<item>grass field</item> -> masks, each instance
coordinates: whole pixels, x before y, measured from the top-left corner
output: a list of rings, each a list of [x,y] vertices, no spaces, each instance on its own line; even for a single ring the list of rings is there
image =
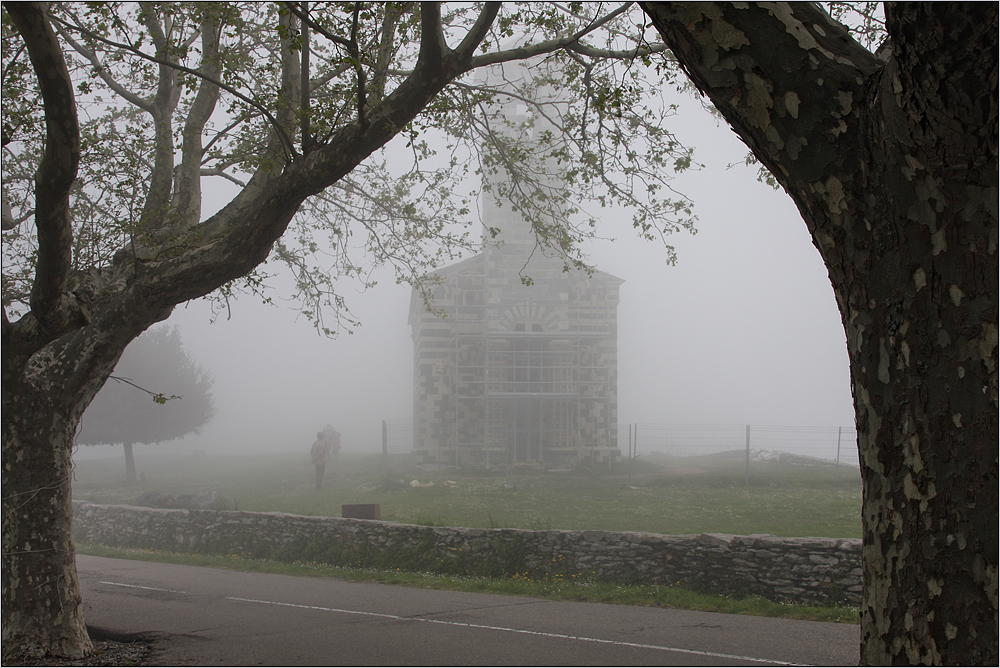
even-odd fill
[[[379,503],[383,519],[415,524],[490,528],[627,530],[667,534],[723,533],[792,536],[860,537],[861,486],[858,471],[804,458],[788,458],[781,461],[752,462],[747,486],[745,466],[736,454],[678,458],[646,458],[635,461],[631,485],[626,467],[554,472],[532,470],[448,471],[440,475],[429,475],[411,468],[404,457],[392,459],[386,472],[381,457],[345,454],[327,466],[326,483],[321,490],[314,489],[314,473],[307,454],[206,457],[172,454],[164,447],[164,453],[138,455],[136,463],[146,482],[126,486],[122,456],[81,460],[75,465],[74,499],[106,504],[134,504],[141,493],[152,490],[178,495],[217,491],[225,497],[230,508],[248,511],[276,511],[307,515],[339,516],[342,503]],[[410,486],[413,479],[426,486]]]

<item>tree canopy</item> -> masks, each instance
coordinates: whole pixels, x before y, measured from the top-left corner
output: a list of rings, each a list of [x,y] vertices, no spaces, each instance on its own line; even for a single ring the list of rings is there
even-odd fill
[[[392,264],[399,280],[417,284],[433,268],[482,243],[477,212],[478,193],[465,176],[503,174],[503,179],[481,179],[497,196],[532,219],[541,246],[572,264],[583,264],[578,243],[595,232],[599,211],[613,204],[631,207],[639,233],[652,238],[694,226],[690,202],[671,188],[672,175],[691,166],[692,152],[670,132],[668,120],[675,110],[660,99],[661,71],[674,75],[658,44],[641,30],[642,14],[623,6],[507,4],[475,11],[471,5],[443,12],[407,3],[335,6],[294,3],[265,4],[81,5],[54,3],[48,11],[65,56],[81,128],[77,175],[68,188],[73,274],[121,266],[126,257],[149,264],[183,265],[192,253],[217,254],[231,237],[253,184],[293,163],[310,173],[344,160],[329,183],[294,180],[299,205],[284,235],[272,234],[274,245],[254,252],[293,267],[304,311],[318,322],[331,317],[327,333],[354,323],[335,284],[339,277],[355,277],[365,284],[374,265]],[[34,171],[42,152],[44,120],[23,44],[6,21],[5,85],[24,94],[5,96],[4,191],[5,266],[2,299],[12,315],[28,312],[39,239],[32,222],[35,209]],[[450,83],[407,118],[393,118],[409,87],[423,81],[421,57],[465,35],[481,42],[460,45],[463,62],[451,65]],[[222,300],[233,290],[261,290],[264,270],[229,276],[219,285],[196,290]],[[527,113],[515,124],[497,116],[497,97],[523,102]],[[406,137],[406,161],[379,148],[398,133]],[[380,138],[347,152],[330,150],[362,134]],[[510,63],[535,56],[534,77],[524,77]],[[214,192],[241,194],[205,221],[200,213],[224,204]],[[539,120],[550,129],[543,134],[530,131]],[[421,33],[433,24],[434,39]]]

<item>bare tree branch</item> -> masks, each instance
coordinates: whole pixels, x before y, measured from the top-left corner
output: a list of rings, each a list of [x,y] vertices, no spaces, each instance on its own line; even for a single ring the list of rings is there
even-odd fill
[[[288,2],[282,3],[309,28],[325,37],[329,40],[349,50],[351,49],[351,41],[345,38],[335,35],[316,22],[309,16],[306,3],[302,3],[303,7],[298,6],[301,3]]]
[[[301,57],[300,76],[301,102],[300,121],[301,143],[303,155],[308,155],[311,147],[310,122],[310,103],[311,97],[310,74],[310,29],[303,18],[303,23],[301,27]],[[303,13],[308,15],[308,2],[302,2]]]
[[[46,18],[44,6],[40,3],[13,3],[5,7],[26,44],[33,67],[38,74],[38,82],[44,102],[46,127],[45,153],[36,175],[36,206],[35,221],[38,239],[38,254],[30,302],[33,315],[47,329],[60,330],[68,325],[73,309],[66,301],[64,293],[70,269],[73,235],[69,209],[69,192],[77,173],[80,156],[80,130],[77,118],[73,85],[57,38]]]
[[[203,176],[216,176],[221,177],[241,187],[246,187],[246,182],[235,177],[220,169],[202,169],[200,173]]]
[[[75,40],[70,33],[63,25],[57,22],[57,30],[60,36],[81,55],[91,63],[97,73],[110,89],[127,101],[149,113],[153,113],[153,104],[128,90],[112,77],[94,51],[87,48]]]
[[[219,87],[202,78],[197,94],[185,122],[182,149],[182,162],[176,176],[172,206],[176,217],[176,223],[184,226],[192,225],[200,220],[202,199],[201,182],[201,165],[204,151],[202,137],[205,126],[215,109],[219,94]],[[215,80],[221,77],[222,67],[219,57],[218,31],[219,26],[207,15],[201,27],[202,45],[202,62],[201,71]]]
[[[14,229],[23,222],[35,214],[34,208],[29,210],[16,217],[14,217],[10,207],[5,200],[2,205],[2,230],[6,231]]]
[[[634,49],[620,50],[599,49],[578,41],[567,45],[565,48],[569,51],[582,55],[597,59],[604,59],[627,60],[659,53],[667,53],[671,61],[673,59],[666,44],[660,43],[643,46],[638,46]]]
[[[155,135],[154,166],[149,179],[149,186],[139,222],[147,229],[163,226],[166,222],[164,218],[169,206],[173,182],[174,160],[174,140],[172,118],[180,97],[180,90],[176,84],[177,64],[169,60],[167,37],[155,11],[148,11],[145,17],[146,28],[152,36],[157,52],[163,55],[159,63],[157,84],[150,112],[153,119]]]
[[[400,19],[409,8],[411,3],[394,3],[386,4],[382,24],[379,31],[380,39],[369,95],[370,101],[374,104],[378,103],[384,98],[386,80],[393,50],[395,46],[395,32]]]
[[[367,127],[369,121],[366,114],[367,99],[366,88],[366,76],[362,62],[357,40],[359,25],[359,15],[362,3],[356,2],[354,6],[350,43],[348,48],[356,71],[358,123],[363,129]]]
[[[517,60],[523,60],[562,49],[574,44],[591,32],[613,20],[628,10],[632,3],[626,3],[604,16],[593,20],[590,24],[568,37],[543,41],[536,44],[474,57],[469,63],[466,71],[488,65]]]
[[[51,20],[88,37],[119,49],[122,49],[151,62],[172,67],[178,71],[193,75],[209,82],[228,92],[257,110],[267,119],[278,134],[288,155],[293,158],[297,155],[294,145],[287,133],[280,125],[274,117],[264,106],[235,89],[194,69],[183,66],[155,56],[151,56],[130,45],[116,42],[105,38],[79,25],[73,24],[54,16],[49,16]]]

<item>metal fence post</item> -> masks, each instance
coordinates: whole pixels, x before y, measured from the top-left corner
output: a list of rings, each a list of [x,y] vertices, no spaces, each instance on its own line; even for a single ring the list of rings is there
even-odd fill
[[[838,427],[837,453],[836,460],[836,474],[839,479],[840,471],[840,453],[841,445],[842,427]]]
[[[633,429],[633,425],[629,423],[629,455],[628,478],[628,483],[629,487],[633,486],[633,481],[632,462],[634,458]]]
[[[746,427],[746,467],[745,486],[749,487],[749,479],[750,457],[750,427],[749,423]]]

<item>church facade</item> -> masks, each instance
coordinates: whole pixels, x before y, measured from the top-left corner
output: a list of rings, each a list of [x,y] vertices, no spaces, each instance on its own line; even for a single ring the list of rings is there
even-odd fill
[[[539,256],[530,227],[507,223],[504,243],[438,271],[429,304],[415,291],[411,299],[409,320],[414,346],[414,450],[419,464],[434,471],[449,466],[506,466],[524,464],[562,466],[610,464],[620,458],[617,429],[617,308],[622,280],[604,272],[564,271],[562,259]],[[522,276],[531,276],[530,284],[523,283]]]

